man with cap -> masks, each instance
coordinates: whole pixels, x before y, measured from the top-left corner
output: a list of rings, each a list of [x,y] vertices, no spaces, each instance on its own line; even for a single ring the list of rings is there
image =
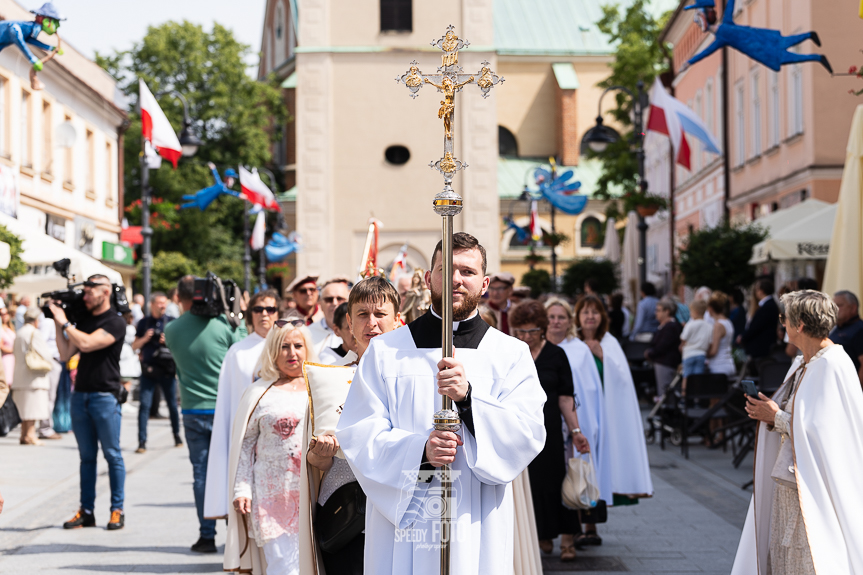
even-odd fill
[[[488,299],[485,306],[493,313],[497,321],[497,328],[505,334],[510,335],[508,319],[508,314],[513,305],[511,299],[513,292],[513,286],[515,282],[514,276],[508,272],[499,272],[491,276],[488,291]]]
[[[324,317],[324,313],[318,304],[318,292],[317,285],[318,276],[306,275],[301,275],[289,284],[286,290],[286,295],[292,298],[296,305],[296,309],[299,314],[305,318],[307,327]]]
[[[309,326],[309,330],[312,336],[312,341],[315,352],[320,357],[322,350],[326,348],[337,348],[343,341],[333,332],[335,310],[340,305],[347,302],[350,291],[350,280],[343,276],[336,276],[326,281],[321,287],[320,296],[322,303],[321,307],[324,317],[316,321]]]

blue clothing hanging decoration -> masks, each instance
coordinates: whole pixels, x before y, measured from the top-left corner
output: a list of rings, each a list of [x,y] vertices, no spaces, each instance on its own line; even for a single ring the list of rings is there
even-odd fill
[[[199,191],[194,194],[188,194],[183,196],[183,200],[188,202],[180,206],[181,210],[196,207],[203,211],[220,195],[228,195],[241,198],[241,194],[231,189],[224,184],[216,168],[212,166],[211,170],[215,181],[214,185]],[[236,172],[230,168],[225,171],[225,177],[228,178],[238,179]]]
[[[714,0],[697,0],[694,4],[684,7],[685,10],[698,10],[696,21],[704,31],[714,34],[715,40],[709,46],[688,60],[689,65],[694,64],[726,46],[733,48],[778,73],[783,65],[811,61],[819,62],[832,74],[832,69],[825,55],[813,54],[800,54],[788,50],[808,39],[820,47],[821,43],[817,33],[813,31],[784,37],[778,30],[742,26],[734,23],[735,0],[728,0],[720,24],[716,22],[717,18]]]
[[[298,232],[292,232],[286,236],[278,232],[275,232],[265,247],[265,251],[266,259],[271,262],[282,262],[292,253],[299,251],[301,244],[300,238]]]

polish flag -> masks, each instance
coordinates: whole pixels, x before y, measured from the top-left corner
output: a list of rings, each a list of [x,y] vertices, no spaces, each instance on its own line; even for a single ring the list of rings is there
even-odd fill
[[[538,241],[542,239],[543,233],[539,222],[538,211],[538,205],[536,200],[531,201],[530,224],[530,229],[531,237],[534,241]]]
[[[273,193],[262,181],[257,172],[250,172],[240,165],[239,170],[239,178],[242,191],[246,197],[252,204],[259,205],[266,209],[277,211],[281,211],[278,203]]]
[[[176,135],[170,123],[158,104],[155,98],[148,88],[144,81],[139,79],[139,100],[141,111],[142,128],[143,136],[162,157],[171,162],[176,170],[178,160],[182,155],[182,148]]]
[[[684,133],[700,140],[704,145],[706,150],[715,154],[721,154],[718,142],[695,112],[667,92],[657,77],[650,92],[650,99],[649,118],[647,124],[647,130],[651,130],[670,136],[676,155],[676,162],[686,168],[691,170],[691,151]]]
[[[250,246],[252,250],[259,250],[263,248],[265,244],[266,220],[265,212],[262,210],[258,212],[251,236],[250,241]]]
[[[398,253],[393,262],[390,274],[390,281],[394,282],[398,275],[405,272],[407,263],[408,242],[405,242]]]

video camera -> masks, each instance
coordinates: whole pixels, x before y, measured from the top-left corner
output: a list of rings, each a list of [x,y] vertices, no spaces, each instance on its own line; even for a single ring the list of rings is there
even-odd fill
[[[240,309],[240,289],[233,280],[223,280],[208,270],[205,278],[195,278],[194,283],[193,301],[190,314],[206,317],[216,317],[222,314],[226,315],[231,326],[238,327],[244,315]]]
[[[69,321],[76,324],[89,313],[83,301],[84,293],[83,287],[91,287],[96,284],[90,281],[74,284],[74,275],[70,281],[69,274],[69,269],[71,262],[67,257],[52,264],[53,268],[68,281],[67,289],[42,294],[40,299],[46,302],[41,308],[46,318],[53,319],[53,314],[47,304],[48,301],[57,301],[59,307],[64,310]],[[120,315],[130,311],[124,286],[116,284],[111,284],[111,305]]]

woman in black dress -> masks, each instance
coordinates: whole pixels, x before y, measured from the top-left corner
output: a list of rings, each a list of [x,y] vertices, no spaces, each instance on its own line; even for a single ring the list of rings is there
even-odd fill
[[[545,447],[528,467],[540,549],[547,554],[553,551],[552,540],[562,533],[561,546],[561,561],[572,561],[575,557],[574,536],[582,532],[577,512],[564,507],[561,498],[561,487],[566,474],[561,415],[572,435],[575,448],[581,453],[589,451],[588,441],[579,428],[574,399],[574,387],[571,370],[565,351],[545,339],[548,322],[545,307],[537,301],[529,300],[517,305],[508,316],[510,328],[513,335],[528,344],[535,363],[541,385],[547,396],[544,408],[544,418],[547,436]]]

